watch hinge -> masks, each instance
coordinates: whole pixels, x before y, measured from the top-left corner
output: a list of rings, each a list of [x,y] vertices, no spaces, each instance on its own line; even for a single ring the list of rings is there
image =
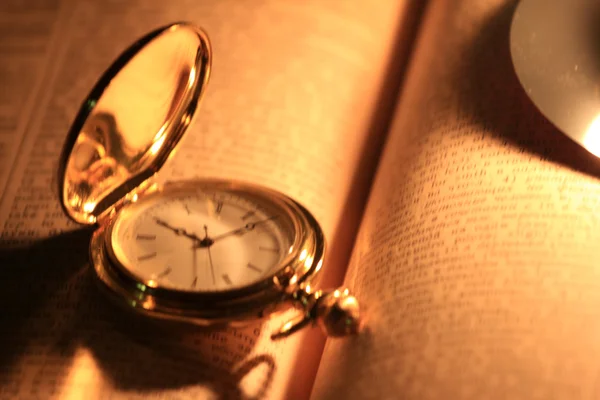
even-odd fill
[[[153,192],[159,189],[159,185],[151,178],[145,181],[133,190],[128,193],[122,198],[109,207],[96,218],[96,222],[101,226],[111,221],[118,212],[124,207],[131,203],[137,202],[140,199],[145,195]]]
[[[99,226],[103,226],[107,224],[114,216],[117,212],[120,207],[116,205],[112,207],[104,211],[104,212],[97,216],[96,221],[96,222]]]

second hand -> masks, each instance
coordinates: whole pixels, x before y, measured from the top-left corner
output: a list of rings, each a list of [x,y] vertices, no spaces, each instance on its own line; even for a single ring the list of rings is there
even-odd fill
[[[192,284],[192,288],[195,288],[197,283],[198,276],[197,275],[197,247],[195,246],[192,247],[193,255],[193,272],[194,278]]]
[[[210,246],[207,246],[207,248],[209,260],[213,282],[214,285],[216,285],[216,281],[214,269],[210,248]],[[207,227],[208,226],[204,225],[205,236],[204,240],[206,240],[208,237],[208,232]]]

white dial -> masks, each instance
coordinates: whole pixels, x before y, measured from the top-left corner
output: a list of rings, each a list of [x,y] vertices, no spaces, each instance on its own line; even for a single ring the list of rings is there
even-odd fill
[[[270,205],[249,194],[222,190],[187,190],[148,196],[126,209],[115,223],[109,238],[112,251],[116,260],[130,274],[151,287],[188,291],[220,291],[238,288],[255,283],[274,272],[288,254],[294,242],[293,224],[283,209],[274,205]]]

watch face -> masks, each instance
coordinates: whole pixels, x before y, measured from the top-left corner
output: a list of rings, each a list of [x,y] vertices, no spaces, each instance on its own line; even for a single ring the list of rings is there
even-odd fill
[[[296,239],[296,230],[293,218],[282,204],[255,193],[219,188],[188,188],[154,193],[124,208],[117,218],[107,239],[111,257],[127,273],[147,286],[189,292],[209,292],[230,290],[251,285],[271,276],[281,268],[289,254],[293,252]]]

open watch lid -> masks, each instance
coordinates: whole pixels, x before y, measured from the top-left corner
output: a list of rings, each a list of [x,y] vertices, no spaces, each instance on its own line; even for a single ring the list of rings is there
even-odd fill
[[[59,165],[59,188],[62,205],[68,215],[78,223],[94,224],[100,215],[110,210],[115,204],[157,172],[172,153],[188,126],[209,78],[211,55],[210,44],[207,35],[200,29],[188,23],[175,23],[151,32],[137,41],[119,56],[98,81],[82,105],[69,132]]]
[[[566,1],[522,0],[516,9],[513,18],[510,35],[510,49],[515,72],[526,93],[544,116],[565,134],[596,156],[600,156],[600,3],[596,0],[570,0]]]

